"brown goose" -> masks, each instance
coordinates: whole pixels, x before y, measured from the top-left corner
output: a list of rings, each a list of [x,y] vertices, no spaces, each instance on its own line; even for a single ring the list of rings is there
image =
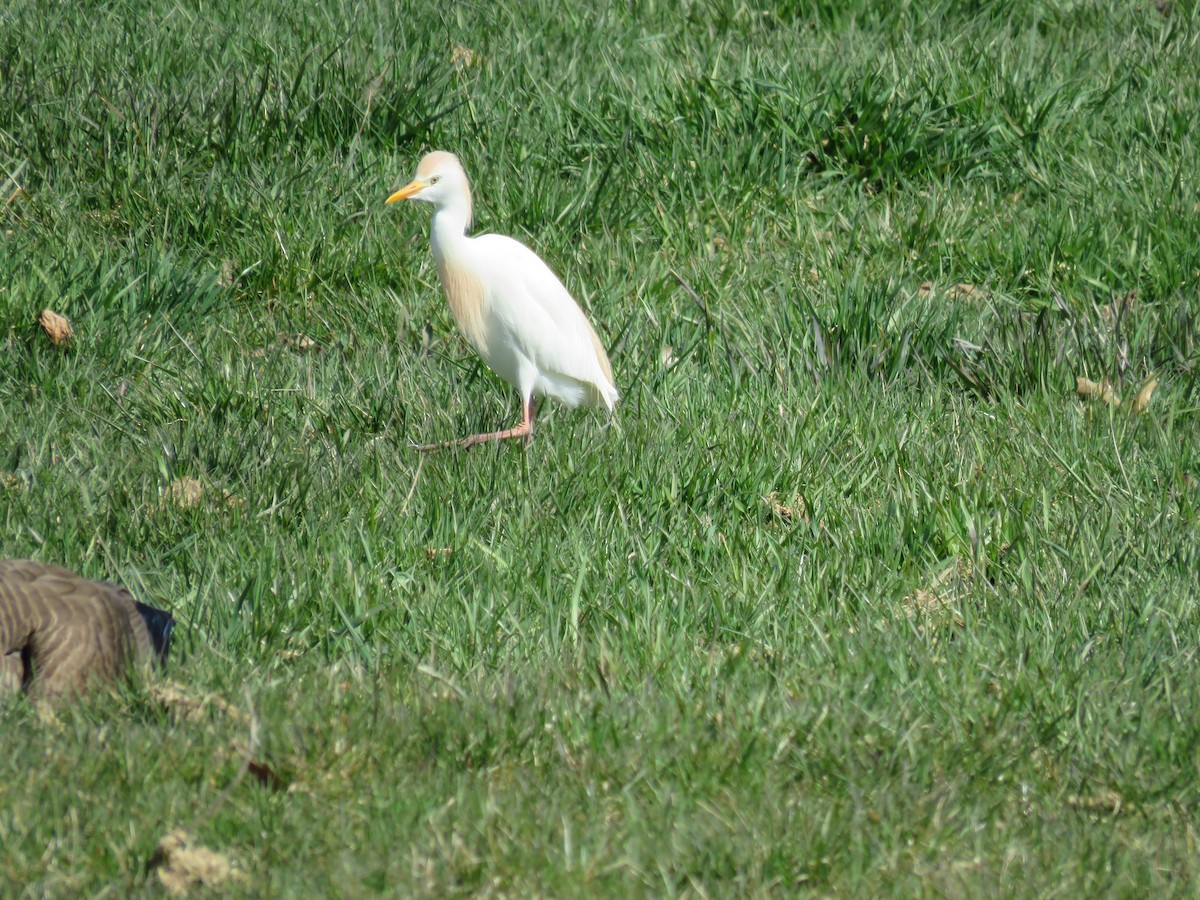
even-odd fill
[[[0,697],[21,690],[43,697],[79,692],[93,682],[118,678],[131,660],[142,662],[151,659],[165,662],[174,622],[170,614],[136,601],[126,589],[115,584],[85,579],[61,567],[28,560],[0,560]]]

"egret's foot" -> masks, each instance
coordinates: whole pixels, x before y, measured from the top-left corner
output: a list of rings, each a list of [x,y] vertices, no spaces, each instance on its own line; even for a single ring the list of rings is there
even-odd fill
[[[479,444],[516,438],[524,438],[523,445],[528,446],[532,439],[532,422],[526,422],[512,428],[494,432],[471,435],[465,438],[429,444],[410,444],[410,448],[419,452],[432,452],[447,449],[468,449]]]
[[[410,442],[409,448],[418,452],[434,452],[445,449],[461,446],[462,441],[449,441],[426,444],[419,444]]]

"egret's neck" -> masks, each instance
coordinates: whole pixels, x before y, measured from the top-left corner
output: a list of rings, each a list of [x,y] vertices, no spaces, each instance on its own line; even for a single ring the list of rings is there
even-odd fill
[[[462,198],[436,209],[432,219],[431,234],[431,243],[434,255],[440,261],[457,245],[467,241],[466,230],[471,222],[471,208],[469,199]]]

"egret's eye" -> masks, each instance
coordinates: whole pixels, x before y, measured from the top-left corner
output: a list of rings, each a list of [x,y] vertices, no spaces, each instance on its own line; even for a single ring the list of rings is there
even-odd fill
[[[441,176],[434,176],[429,179],[428,184],[432,186],[436,184],[441,180]]]

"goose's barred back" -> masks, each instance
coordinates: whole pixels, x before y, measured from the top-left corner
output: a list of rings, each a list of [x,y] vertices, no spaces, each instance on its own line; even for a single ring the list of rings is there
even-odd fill
[[[175,620],[169,613],[135,600],[126,588],[110,583],[83,578],[64,568],[31,560],[4,560],[0,562],[0,695],[22,690],[43,696],[77,693],[95,682],[118,678],[131,662],[166,661]]]

